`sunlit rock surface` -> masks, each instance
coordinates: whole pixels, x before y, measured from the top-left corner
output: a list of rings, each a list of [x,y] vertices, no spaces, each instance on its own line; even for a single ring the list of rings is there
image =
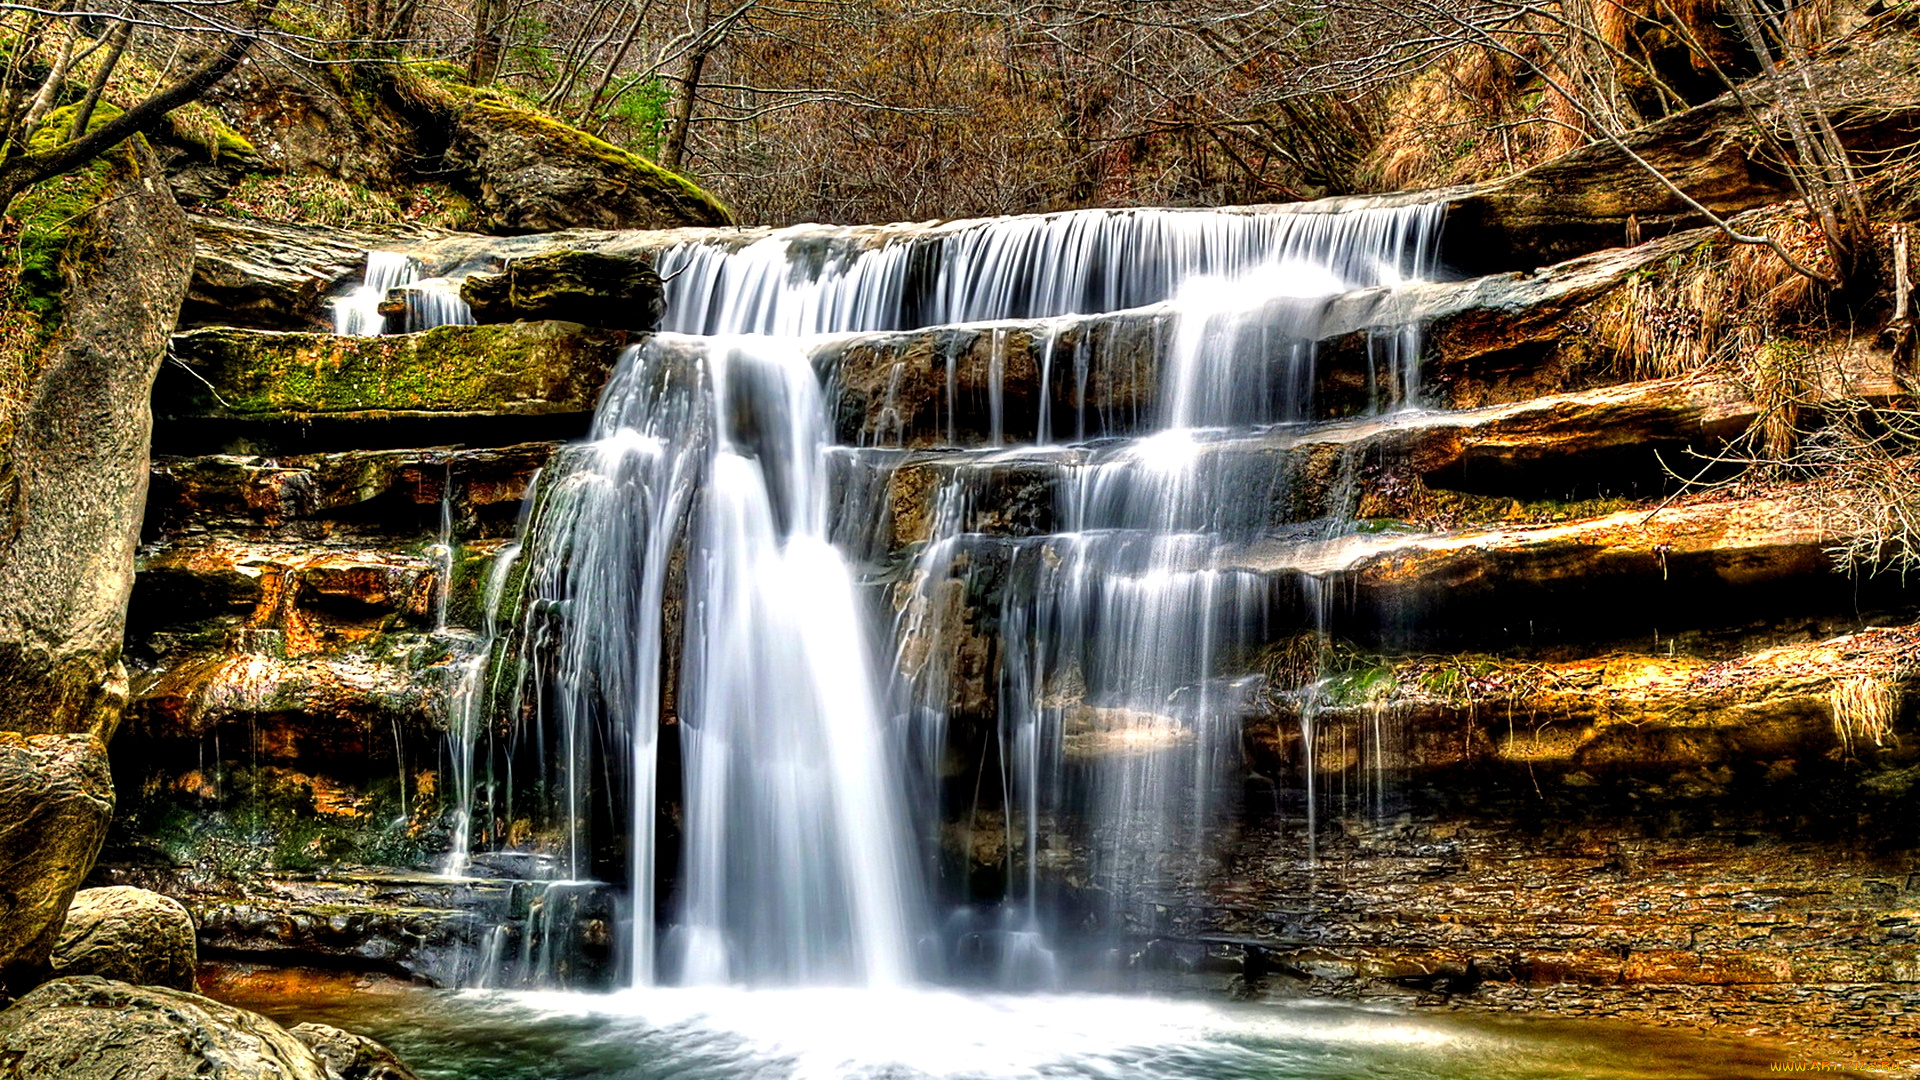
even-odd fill
[[[190,914],[178,900],[146,890],[125,886],[83,889],[74,895],[52,955],[51,970],[56,977],[88,975],[135,984],[194,991],[197,958],[196,927]]]
[[[306,1034],[321,1050],[263,1016],[190,993],[156,986],[136,986],[89,976],[56,979],[33,990],[0,1013],[0,1077],[17,1080],[180,1080],[215,1075],[233,1080],[348,1080],[359,1077],[403,1080],[410,1075],[387,1054],[362,1049],[366,1064],[378,1069],[384,1055],[386,1071],[349,1074],[334,1062],[360,1064],[340,1052],[342,1040],[311,1031]]]
[[[71,897],[93,866],[114,809],[115,794],[105,749],[93,735],[23,735],[0,731],[0,887],[11,900],[0,911],[0,978],[11,991],[30,986],[44,969],[55,946]]]

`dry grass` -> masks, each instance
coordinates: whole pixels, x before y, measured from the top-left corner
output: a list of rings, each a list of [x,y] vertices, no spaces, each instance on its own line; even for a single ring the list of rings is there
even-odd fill
[[[1768,248],[1718,237],[1669,259],[1663,266],[1636,274],[1587,313],[1588,335],[1600,361],[1610,364],[1619,376],[1629,379],[1671,378],[1718,366],[1738,370],[1757,379],[1786,377],[1778,358],[1758,355],[1783,332],[1803,327],[1823,312],[1824,293],[1817,284],[1793,270]],[[1813,266],[1831,269],[1818,229],[1802,212],[1775,208],[1740,216],[1734,222],[1742,231],[1774,237]]]
[[[1361,173],[1371,188],[1394,190],[1475,182],[1513,173],[1545,161],[1578,145],[1579,140],[1551,118],[1539,80],[1513,62],[1479,47],[1461,47],[1422,75],[1412,78],[1389,95],[1385,111],[1387,120],[1376,144],[1362,164]]]
[[[348,227],[378,227],[411,224],[454,229],[474,229],[478,215],[468,199],[439,184],[422,184],[397,191],[376,190],[330,177],[317,175],[285,176],[254,174],[244,178],[213,208],[228,216],[288,223]]]

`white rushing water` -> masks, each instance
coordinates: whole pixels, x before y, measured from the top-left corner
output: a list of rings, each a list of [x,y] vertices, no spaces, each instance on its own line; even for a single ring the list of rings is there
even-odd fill
[[[1222,659],[1273,631],[1271,582],[1235,566],[1234,551],[1272,532],[1273,458],[1220,452],[1222,436],[1311,418],[1318,321],[1333,296],[1432,276],[1438,206],[1343,212],[1098,211],[952,224],[874,247],[799,228],[737,250],[694,242],[661,253],[668,330],[627,351],[603,395],[588,442],[562,451],[543,474],[517,562],[489,579],[488,611],[515,588],[522,594],[500,629],[515,675],[486,697],[514,730],[512,744],[475,763],[481,705],[457,696],[458,844],[535,845],[551,853],[557,883],[619,880],[627,904],[617,963],[627,982],[898,985],[940,966],[955,925],[1006,983],[1047,986],[1057,978],[1039,872],[1041,851],[1071,842],[1046,832],[1065,819],[1084,820],[1090,870],[1117,907],[1112,926],[1127,930],[1136,889],[1186,857],[1235,772],[1239,720],[1251,683],[1222,676]],[[870,565],[873,501],[838,494],[884,487],[843,474],[876,467],[834,443],[833,393],[812,356],[825,335],[1100,312],[1165,302],[1173,316],[1158,358],[1156,422],[1127,442],[973,452],[933,494],[933,536],[899,575],[893,627],[861,583],[895,571]],[[950,735],[962,722],[988,725],[1005,834],[1006,900],[991,920],[957,923],[929,910],[926,844]],[[1051,531],[1012,541],[975,532],[974,517],[1011,461],[1052,471]],[[972,632],[955,618],[973,575],[991,569],[998,594],[992,671],[965,670]],[[1417,327],[1374,334],[1395,384],[1381,401],[1417,400]],[[1008,445],[1003,332],[994,331],[987,443]],[[985,678],[987,702],[953,716],[963,682]],[[947,357],[948,442],[956,442],[953,358]],[[1044,393],[1034,431],[1052,440]],[[555,982],[529,961],[520,982]],[[517,838],[496,825],[527,820]]]
[[[378,336],[388,332],[388,318],[379,310],[394,290],[400,290],[405,309],[399,332],[415,332],[443,325],[471,325],[476,320],[454,284],[439,278],[422,278],[419,265],[412,257],[398,252],[368,251],[362,282],[332,302],[335,334],[353,336]]]

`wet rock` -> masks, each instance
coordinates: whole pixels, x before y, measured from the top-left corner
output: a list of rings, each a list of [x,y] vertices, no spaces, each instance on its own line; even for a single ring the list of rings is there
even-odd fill
[[[443,667],[421,673],[428,663],[388,660],[349,651],[289,658],[235,650],[178,658],[137,684],[129,729],[145,744],[153,740],[195,740],[226,725],[243,725],[245,737],[231,749],[255,760],[281,764],[300,762],[311,768],[365,759],[370,752],[387,750],[399,731],[418,740],[435,738],[445,726],[447,677]],[[427,638],[391,642],[394,649],[409,646],[443,661],[449,649]]]
[[[1748,429],[1761,413],[1743,389],[1716,378],[1645,381],[1470,410],[1407,412],[1199,441],[1194,450],[1195,473],[1234,490],[1261,493],[1259,524],[1275,527],[1320,518],[1409,518],[1416,512],[1416,493],[1395,478],[1414,476],[1434,488],[1494,497],[1566,499],[1583,490],[1658,491],[1664,487],[1666,461],[1692,451],[1711,454]],[[974,533],[1020,537],[1044,534],[1052,528],[1058,486],[1070,472],[1106,461],[1102,451],[1082,446],[949,452],[867,453],[855,460],[884,484],[885,516],[876,526],[890,552],[930,539],[941,496],[956,483],[968,483],[967,518],[947,526]],[[1370,482],[1356,488],[1354,475],[1364,474]]]
[[[521,320],[556,320],[639,331],[654,329],[665,310],[661,279],[646,262],[585,251],[563,251],[550,254],[510,260],[499,274],[474,274],[466,278],[460,292],[481,324]]]
[[[0,981],[16,989],[47,965],[73,895],[91,868],[105,836],[114,805],[114,791],[105,748],[91,735],[23,735],[0,731],[0,900]]]
[[[326,299],[363,272],[368,250],[394,250],[441,235],[427,231],[379,232],[232,220],[195,215],[191,219],[196,251],[192,284],[181,313],[181,328],[216,325],[276,330],[331,330],[332,322]]]
[[[58,265],[57,327],[44,342],[22,329],[20,354],[0,358],[13,369],[14,399],[0,413],[0,513],[9,523],[0,544],[0,726],[32,732],[87,731],[109,739],[124,699],[124,674],[117,666],[145,491],[151,424],[149,393],[191,272],[191,239],[184,217],[165,188],[151,180],[157,168],[143,143],[136,139],[103,160],[105,169],[46,182],[91,212],[61,201],[39,211],[43,240],[65,234]],[[29,216],[30,192],[13,213]]]
[[[156,459],[150,498],[149,530],[164,534],[219,525],[250,533],[291,527],[302,522],[320,522],[412,538],[438,530],[443,503],[463,521],[472,520],[490,535],[508,531],[533,477],[553,452],[553,443],[528,443],[493,449],[403,449],[307,455],[223,455]]]
[[[331,1080],[322,1061],[308,1046],[266,1017],[185,992],[158,987],[140,987],[88,976],[57,979],[42,985],[0,1013],[0,1080],[188,1080],[216,1075],[224,1080]]]
[[[1547,778],[1572,777],[1575,784],[1632,774],[1672,783],[1675,791],[1715,796],[1724,785],[1674,777],[1708,778],[1713,771],[1797,762],[1816,768],[1829,759],[1871,761],[1898,752],[1903,709],[1920,691],[1920,674],[1906,662],[1920,646],[1920,626],[1871,628],[1822,640],[1778,645],[1722,658],[1615,652],[1577,659],[1387,658],[1329,676],[1316,716],[1314,761],[1327,775],[1382,767],[1359,753],[1368,724],[1390,714],[1405,740],[1394,752],[1390,769],[1447,776],[1467,769],[1508,768]],[[1247,724],[1258,756],[1269,762],[1292,755],[1300,738],[1297,700],[1279,699],[1276,710]],[[1487,715],[1500,718],[1493,727],[1480,722]]]
[[[80,890],[73,898],[51,960],[51,969],[56,977],[89,975],[127,983],[194,991],[197,956],[196,929],[188,910],[176,900],[147,890],[122,885]]]
[[[416,1075],[401,1062],[393,1052],[374,1040],[322,1024],[304,1023],[290,1028],[288,1032],[312,1049],[324,1064],[330,1080],[417,1080]]]

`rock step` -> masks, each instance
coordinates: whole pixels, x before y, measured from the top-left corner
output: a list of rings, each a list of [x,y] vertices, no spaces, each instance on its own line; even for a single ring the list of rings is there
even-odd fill
[[[1858,581],[1836,572],[1827,550],[1835,540],[1790,491],[1747,499],[1705,498],[1550,525],[1465,528],[1443,533],[1361,532],[1328,539],[1305,527],[1292,539],[1276,536],[1236,546],[1172,541],[1155,545],[1146,534],[1070,534],[1027,539],[971,534],[956,539],[955,575],[999,582],[1010,574],[1093,559],[1122,577],[1128,564],[1173,584],[1186,574],[1227,574],[1241,607],[1254,605],[1273,639],[1321,624],[1335,637],[1385,649],[1461,649],[1610,641],[1808,615],[1910,609],[1920,598],[1920,583],[1906,585],[1890,574]]]
[[[1238,349],[1243,370],[1262,373],[1243,389],[1248,415],[1283,415],[1293,397],[1310,389],[1313,417],[1373,414],[1400,403],[1402,326],[1423,329],[1420,402],[1431,407],[1473,409],[1618,382],[1631,363],[1597,363],[1580,327],[1615,316],[1602,309],[1616,289],[1719,237],[1702,228],[1561,263],[1539,271],[1353,292],[1328,299],[1278,300],[1230,318],[1250,330],[1233,344],[1209,341],[1209,350]],[[377,425],[422,420],[508,423],[507,417],[571,417],[565,436],[579,434],[627,332],[591,330],[567,323],[507,323],[370,339],[220,329],[189,332],[174,339],[180,366],[166,371],[158,394],[163,442],[180,437],[185,419],[198,439],[289,436],[319,423],[335,429],[309,438],[394,438]],[[832,393],[835,435],[841,443],[927,449],[1141,434],[1159,426],[1163,373],[1179,316],[1172,304],[1111,313],[821,337],[808,346]],[[631,290],[607,274],[543,266],[533,258],[525,293],[547,309],[579,315],[593,306],[564,289]],[[1867,349],[1822,376],[1856,397],[1900,394],[1890,358]],[[1302,332],[1320,338],[1313,361],[1300,368],[1290,341]],[[602,305],[624,325],[641,298]],[[502,296],[521,295],[512,274],[487,287]]]
[[[964,531],[1024,536],[1059,531],[1063,486],[1079,480],[1097,504],[1087,507],[1102,525],[1120,524],[1112,514],[1165,522],[1171,496],[1182,490],[1199,501],[1192,527],[1270,528],[1314,519],[1350,517],[1416,519],[1432,489],[1525,500],[1659,495],[1672,485],[1664,463],[1690,461],[1689,452],[1712,453],[1749,428],[1761,413],[1739,387],[1707,377],[1634,383],[1472,410],[1407,412],[1313,425],[1287,425],[1253,433],[1203,432],[1187,447],[1190,463],[1170,471],[1147,468],[1141,458],[1163,451],[1155,443],[1028,447],[966,451],[851,451],[847,495],[873,490],[886,512],[874,525],[890,552],[930,539],[945,500],[964,492],[964,520],[939,524]]]
[[[473,986],[488,958],[489,936],[499,927],[506,939],[492,944],[510,968],[527,936],[558,933],[600,941],[599,952],[604,955],[613,909],[612,889],[589,882],[552,882],[504,877],[447,877],[424,872],[336,870],[326,875],[265,874],[251,881],[243,899],[195,880],[192,874],[130,866],[104,868],[101,876],[163,890],[180,899],[195,916],[201,954],[218,959],[321,966],[400,974],[441,986]],[[547,913],[553,921],[530,927],[528,919],[551,889],[570,889],[582,899],[564,906],[571,925],[559,926],[559,912]],[[607,958],[588,949],[571,957],[570,986],[592,986]],[[491,985],[512,985],[510,970]]]
[[[174,336],[171,360],[155,385],[156,449],[162,453],[205,453],[252,440],[283,450],[318,441],[325,450],[377,445],[421,446],[473,440],[495,445],[582,434],[604,383],[630,336],[625,332],[591,329],[568,323],[538,322],[479,327],[449,326],[409,335],[359,338],[312,333],[209,329]]]
[[[1330,656],[1330,669],[1316,679],[1312,762],[1317,772],[1458,777],[1476,770],[1524,773],[1537,782],[1573,788],[1612,774],[1693,774],[1693,787],[1716,789],[1710,771],[1728,766],[1765,771],[1771,763],[1801,761],[1803,770],[1850,759],[1894,767],[1920,757],[1910,738],[1920,691],[1920,624],[1908,623],[1765,647],[1721,657],[1618,651],[1574,659],[1473,656]],[[1308,694],[1270,691],[1262,711],[1246,721],[1247,747],[1270,776],[1296,770],[1303,759],[1300,709]]]
[[[558,445],[550,441],[478,449],[446,448],[353,451],[300,455],[218,455],[156,458],[153,465],[145,533],[150,540],[210,529],[245,536],[300,530],[304,525],[322,523],[329,539],[345,533],[402,536],[410,543],[439,531],[442,502],[448,502],[462,537],[508,535],[534,476]]]

